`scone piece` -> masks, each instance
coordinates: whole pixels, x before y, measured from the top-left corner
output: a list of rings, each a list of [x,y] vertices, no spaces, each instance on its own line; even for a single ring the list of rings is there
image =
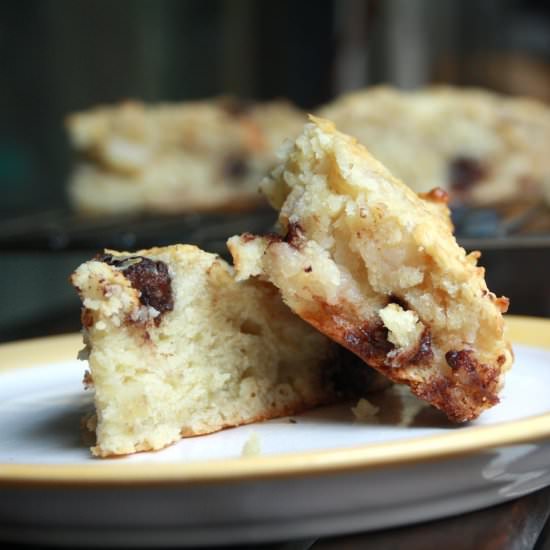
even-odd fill
[[[406,182],[413,190],[422,192],[437,186],[448,190],[452,201],[475,205],[488,205],[510,201],[539,201],[545,187],[550,186],[550,158],[547,153],[547,145],[550,141],[550,107],[531,99],[509,97],[478,89],[458,88],[447,86],[435,86],[413,91],[401,91],[382,85],[342,96],[320,110],[319,115],[335,123],[339,130],[355,137],[396,176]]]
[[[421,198],[395,178],[354,139],[336,131],[332,122],[313,118],[295,144],[286,151],[282,163],[262,185],[274,208],[280,209],[281,234],[258,237],[249,234],[233,237],[228,242],[240,280],[256,277],[271,282],[281,290],[283,298],[293,311],[320,331],[346,347],[395,382],[407,384],[415,394],[445,412],[451,420],[458,422],[474,419],[484,410],[497,403],[504,373],[512,363],[511,348],[504,336],[502,312],[506,311],[508,301],[489,292],[484,280],[484,269],[475,265],[479,255],[475,252],[467,255],[454,239],[446,210],[444,193],[435,191]]]
[[[163,448],[182,437],[209,433],[223,428],[296,413],[335,399],[328,371],[339,348],[292,313],[282,301],[276,288],[268,283],[257,281],[236,283],[230,265],[217,257],[193,246],[177,245],[129,253],[109,251],[77,268],[71,278],[83,301],[82,319],[90,373],[86,382],[94,384],[97,421],[97,445],[91,449],[94,455],[105,457]]]
[[[302,112],[283,101],[246,105],[230,98],[220,98],[211,100],[153,105],[127,101],[118,105],[101,107],[68,116],[67,127],[71,143],[79,157],[69,183],[69,193],[73,206],[80,211],[95,214],[109,214],[141,212],[173,213],[191,211],[244,209],[262,202],[256,186],[261,177],[274,166],[275,152],[285,137],[297,137],[305,119]]]

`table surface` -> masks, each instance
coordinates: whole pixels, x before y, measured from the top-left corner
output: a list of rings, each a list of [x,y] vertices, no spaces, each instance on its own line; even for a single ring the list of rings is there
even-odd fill
[[[313,539],[237,548],[252,548],[260,550],[427,550],[435,549],[454,550],[550,550],[550,487],[518,499],[486,509],[449,518],[393,529],[331,538]],[[8,548],[32,550],[43,546],[15,544]],[[0,548],[9,547],[0,539]]]

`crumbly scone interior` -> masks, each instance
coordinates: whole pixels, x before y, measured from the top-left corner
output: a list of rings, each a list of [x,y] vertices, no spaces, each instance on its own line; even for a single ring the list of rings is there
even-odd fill
[[[350,349],[394,381],[408,384],[415,393],[441,409],[454,421],[474,419],[481,411],[497,402],[503,373],[511,364],[512,354],[503,334],[502,312],[507,309],[507,299],[497,297],[486,288],[483,268],[476,266],[479,253],[466,254],[454,239],[443,194],[435,192],[420,197],[395,178],[355,140],[337,132],[331,122],[313,118],[300,137],[283,152],[283,162],[263,184],[263,189],[274,207],[280,210],[281,235],[232,237],[228,243],[240,279],[259,276],[274,283],[291,309],[321,331]]]
[[[225,427],[298,412],[334,398],[323,377],[323,364],[331,360],[334,344],[290,312],[273,286],[262,281],[235,282],[230,266],[216,256],[190,246],[179,245],[127,254],[109,252],[111,265],[102,260],[92,260],[80,266],[71,278],[83,301],[83,326],[95,396],[97,419],[97,446],[92,449],[95,455],[107,456],[162,448],[183,436],[208,433]],[[140,290],[134,287],[125,270],[143,261],[166,264],[171,283],[171,306],[162,311],[139,300],[145,295],[155,296],[155,288]]]

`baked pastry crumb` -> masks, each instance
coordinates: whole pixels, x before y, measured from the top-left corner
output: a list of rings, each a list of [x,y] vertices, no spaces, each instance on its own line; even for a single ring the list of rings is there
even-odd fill
[[[356,420],[361,421],[368,421],[370,422],[377,421],[377,415],[380,409],[380,408],[374,405],[364,398],[361,398],[351,410]]]
[[[251,434],[244,444],[242,449],[241,456],[244,457],[259,456],[261,453],[261,440],[259,436],[256,432],[252,432]]]

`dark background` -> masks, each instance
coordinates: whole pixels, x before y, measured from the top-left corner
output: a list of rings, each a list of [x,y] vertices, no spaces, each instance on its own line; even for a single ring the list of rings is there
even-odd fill
[[[433,81],[482,86],[502,92],[524,94],[550,101],[550,3],[538,0],[93,0],[4,0],[0,5],[0,218],[5,221],[46,211],[63,213],[66,209],[65,187],[72,160],[63,127],[63,118],[70,112],[131,97],[148,101],[174,101],[227,94],[258,100],[285,96],[303,108],[313,108],[348,90],[384,82],[411,89]],[[86,249],[63,253],[17,250],[0,250],[0,341],[78,328],[78,302],[67,282],[68,273],[95,251]],[[512,295],[512,313],[550,315],[549,248],[546,241],[524,251],[515,245],[498,252],[487,251],[485,257],[496,266],[488,280],[497,292]]]

